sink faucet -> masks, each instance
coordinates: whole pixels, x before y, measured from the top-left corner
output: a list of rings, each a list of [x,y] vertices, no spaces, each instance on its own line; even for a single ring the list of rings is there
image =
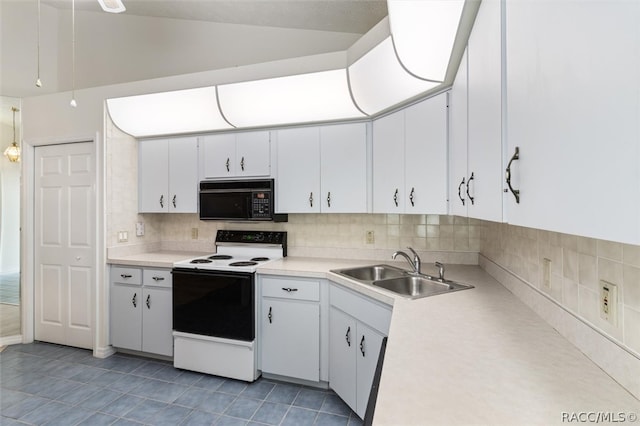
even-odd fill
[[[403,251],[397,251],[392,254],[392,259],[395,259],[399,255],[404,256],[413,269],[413,273],[417,274],[421,274],[421,261],[418,255],[415,250],[410,247],[407,247],[411,252],[414,256],[413,260]]]
[[[441,262],[436,261],[435,264],[435,265],[439,270],[439,279],[440,281],[444,281],[444,277],[445,267]]]

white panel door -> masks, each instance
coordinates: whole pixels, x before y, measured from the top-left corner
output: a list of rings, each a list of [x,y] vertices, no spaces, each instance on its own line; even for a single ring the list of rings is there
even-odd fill
[[[85,348],[93,348],[95,269],[95,163],[92,143],[76,143],[35,148],[35,263],[35,339],[43,341]]]
[[[466,217],[467,215],[467,198],[466,191],[467,169],[467,51],[465,50],[454,82],[450,93],[449,102],[449,211],[449,214]]]
[[[405,141],[405,118],[404,111],[400,111],[373,121],[373,213],[404,213],[405,187],[404,177]]]
[[[309,213],[320,212],[321,197],[320,190],[320,132],[318,127],[305,127],[280,130],[277,133],[277,151],[278,177],[276,181],[277,189],[276,193],[277,201],[276,208],[278,213]]]
[[[167,212],[169,204],[168,194],[169,180],[169,173],[168,166],[169,162],[168,153],[168,140],[164,139],[160,140],[143,140],[138,142],[138,150],[139,180],[138,184],[139,210],[140,213],[150,213]]]
[[[132,286],[116,283],[112,285],[111,296],[111,342],[114,347],[134,350],[138,351],[142,351],[142,309],[144,301],[141,286]]]
[[[380,350],[382,344],[383,336],[369,327],[358,321],[357,326],[357,344],[356,355],[357,359],[356,364],[357,374],[357,404],[356,413],[363,419],[366,410],[370,392],[372,386]]]
[[[356,320],[338,309],[331,307],[329,317],[329,385],[343,401],[355,411],[357,403],[356,394],[357,379],[356,356],[357,339]]]
[[[271,171],[270,166],[271,155],[270,146],[270,131],[239,133],[236,136],[236,174],[239,176],[269,176]]]
[[[168,149],[169,173],[169,212],[176,213],[198,213],[198,142],[196,137],[189,138],[178,138],[169,140]]]
[[[169,356],[173,356],[172,315],[172,290],[169,288],[153,288],[145,287],[142,291],[142,351]]]
[[[447,214],[447,94],[441,94],[405,108],[405,190],[404,205],[406,213]]]
[[[367,213],[367,132],[365,123],[355,123],[342,125],[324,126],[320,127],[321,153],[321,212],[338,213]]]
[[[227,134],[209,135],[202,137],[200,153],[202,160],[203,178],[212,178],[231,177],[235,176],[236,170],[236,134]]]

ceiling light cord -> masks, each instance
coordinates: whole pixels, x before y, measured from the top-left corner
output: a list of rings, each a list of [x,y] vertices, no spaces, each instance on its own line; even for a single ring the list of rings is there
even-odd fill
[[[71,0],[72,2],[72,98],[70,102],[70,106],[76,108],[77,104],[75,97],[75,0]]]
[[[37,21],[37,79],[35,84],[38,88],[42,87],[42,83],[40,77],[40,44],[41,36],[40,38],[41,26],[41,2],[42,1],[38,0],[37,5],[38,12]]]

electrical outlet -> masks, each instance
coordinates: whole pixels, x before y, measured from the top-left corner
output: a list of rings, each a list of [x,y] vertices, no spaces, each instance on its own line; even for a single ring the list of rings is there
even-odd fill
[[[141,237],[144,236],[145,232],[145,226],[143,222],[137,222],[136,225],[136,235],[137,237]]]
[[[198,239],[198,228],[192,228],[191,231],[191,238],[194,239]]]
[[[615,327],[617,327],[617,286],[614,284],[600,279],[600,294],[599,305],[600,317]]]
[[[128,231],[119,231],[118,234],[118,242],[127,242],[128,240]]]
[[[369,244],[373,244],[375,241],[374,231],[372,230],[368,230],[370,231],[366,231],[366,243]]]
[[[550,290],[551,289],[550,270],[551,260],[547,258],[543,258],[542,267],[543,267],[542,272],[542,286],[546,289]]]

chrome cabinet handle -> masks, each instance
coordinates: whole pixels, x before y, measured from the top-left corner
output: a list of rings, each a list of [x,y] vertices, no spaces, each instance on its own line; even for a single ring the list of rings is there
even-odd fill
[[[150,296],[149,294],[146,300],[146,305],[149,310],[150,308]]]
[[[396,207],[398,207],[398,189],[396,188],[393,198],[393,200],[395,204]]]
[[[133,276],[129,274],[121,274],[121,278],[126,279],[130,278]]]
[[[162,194],[159,200],[159,202],[162,209],[164,206],[164,194],[163,196]]]
[[[225,164],[227,172],[231,171],[230,170],[230,160],[228,157]]]
[[[351,329],[350,331],[350,326],[349,326],[346,332],[345,337],[347,343],[350,348],[351,343],[350,336]]]
[[[134,307],[137,307],[137,293],[134,293],[132,300],[132,303]]]
[[[472,172],[467,182],[466,188],[466,192],[467,196],[471,202],[472,205],[474,205],[474,197],[471,196],[469,192],[470,185],[472,180],[474,180],[474,172]]]
[[[362,354],[363,357],[365,357],[365,337],[363,334],[360,344],[360,350]]]
[[[314,193],[310,192],[309,199],[310,207],[313,207],[313,194]]]
[[[458,187],[458,196],[463,206],[465,205],[465,200],[462,196],[461,193],[461,189],[464,184],[465,186],[465,178],[463,177],[461,182]]]
[[[153,280],[157,282],[159,281],[163,281],[165,278],[163,277],[156,276],[152,277]]]
[[[520,201],[520,189],[514,189],[511,184],[511,165],[514,160],[519,160],[519,147],[515,147],[515,153],[511,158],[506,169],[506,181],[508,188],[513,194],[515,198],[518,205]],[[504,191],[507,192],[507,190]]]
[[[173,207],[176,208],[176,201],[177,195],[174,195],[172,201]]]
[[[268,317],[269,323],[272,323],[272,307],[270,307],[269,310]]]
[[[245,169],[245,160],[243,156],[241,159],[240,166],[241,164],[241,170],[244,171]]]
[[[284,288],[283,286],[282,290],[290,293],[291,292],[295,292],[299,290],[296,288]]]
[[[328,207],[331,207],[331,199],[330,192],[328,192],[327,199],[327,203]]]
[[[411,206],[413,207],[415,206],[414,199],[414,195],[415,189],[416,188],[412,187],[409,198],[411,203]]]

